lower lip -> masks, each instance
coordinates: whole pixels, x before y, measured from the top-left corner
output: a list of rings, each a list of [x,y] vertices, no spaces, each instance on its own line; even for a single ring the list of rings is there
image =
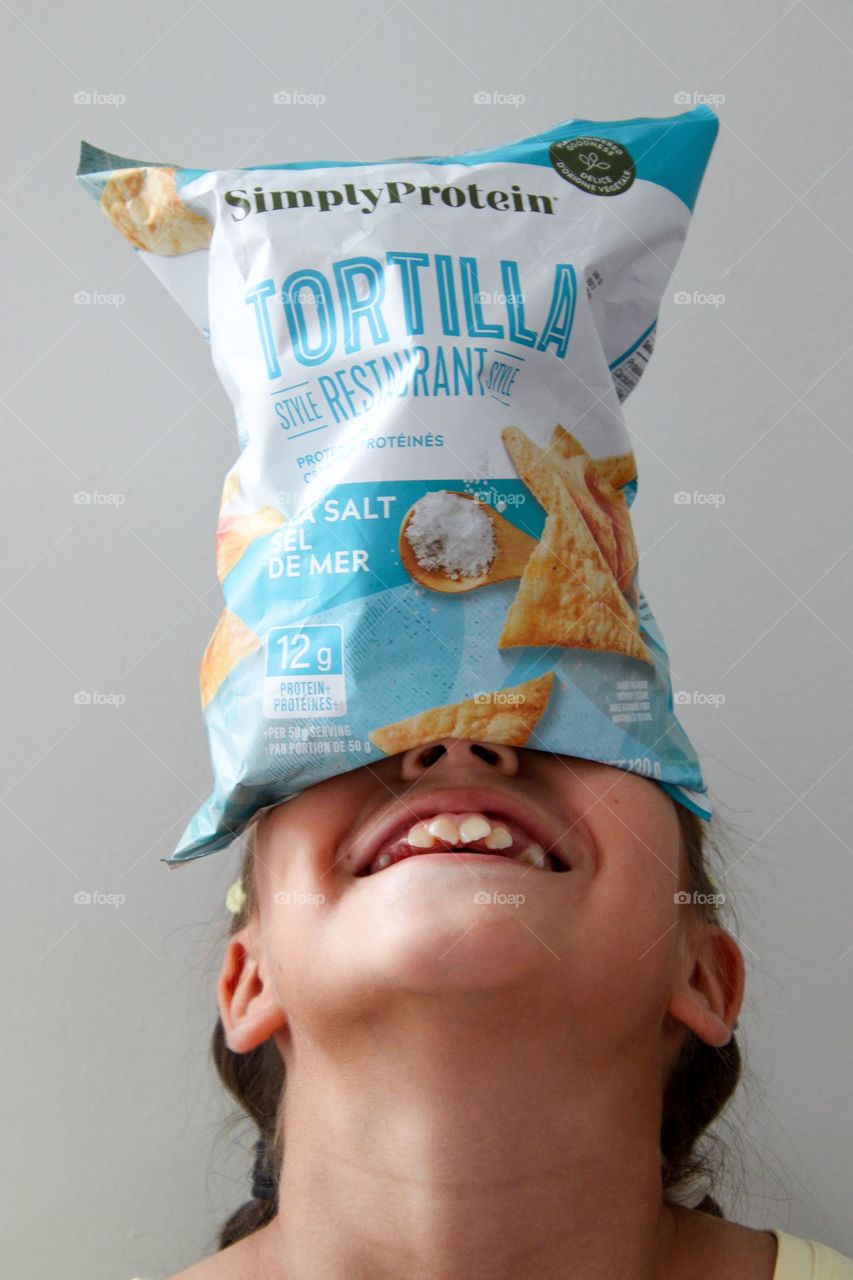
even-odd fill
[[[374,872],[370,878],[400,866],[415,863],[438,863],[442,865],[458,863],[483,863],[492,865],[500,864],[504,867],[510,866],[523,871],[540,870],[520,861],[497,854],[452,852],[448,851],[413,855],[399,860],[382,869],[381,872]]]

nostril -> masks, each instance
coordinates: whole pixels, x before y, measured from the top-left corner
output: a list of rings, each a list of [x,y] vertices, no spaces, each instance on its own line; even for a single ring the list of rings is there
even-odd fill
[[[498,753],[479,743],[472,743],[470,746],[470,751],[479,758],[489,765],[496,765],[500,762],[500,757]]]
[[[446,748],[440,744],[434,744],[423,752],[420,757],[420,762],[422,766],[428,768],[435,764],[446,752]]]

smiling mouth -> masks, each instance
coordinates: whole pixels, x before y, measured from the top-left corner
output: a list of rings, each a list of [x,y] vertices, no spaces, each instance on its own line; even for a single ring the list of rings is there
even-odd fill
[[[369,863],[354,873],[358,876],[374,875],[400,861],[417,856],[451,852],[469,854],[498,855],[541,871],[564,872],[571,869],[564,857],[553,848],[547,850],[519,823],[500,815],[478,812],[441,812],[424,816],[401,827],[377,849]]]

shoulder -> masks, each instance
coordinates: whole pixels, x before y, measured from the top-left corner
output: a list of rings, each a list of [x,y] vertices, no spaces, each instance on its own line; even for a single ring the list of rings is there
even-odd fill
[[[683,1273],[692,1280],[700,1276],[746,1277],[750,1280],[853,1280],[853,1261],[821,1243],[791,1235],[776,1229],[758,1230],[699,1212],[675,1207],[676,1227],[684,1248],[680,1257],[691,1260]]]
[[[184,1270],[169,1277],[168,1280],[226,1280],[233,1273],[227,1268],[223,1270],[221,1260],[222,1254],[216,1254],[204,1259]]]
[[[255,1237],[261,1233],[253,1233],[253,1235],[214,1254],[171,1276],[168,1280],[257,1280],[258,1272],[258,1242]]]
[[[692,1278],[723,1276],[748,1280],[777,1280],[777,1259],[779,1250],[776,1236],[770,1230],[760,1230],[694,1210],[673,1206],[677,1236],[682,1244],[677,1256],[683,1264],[683,1274]],[[682,1271],[676,1270],[676,1275],[681,1276]]]

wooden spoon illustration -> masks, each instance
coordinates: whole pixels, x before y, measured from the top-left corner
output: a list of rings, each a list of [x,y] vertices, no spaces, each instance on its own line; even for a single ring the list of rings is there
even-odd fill
[[[457,593],[466,592],[496,582],[520,578],[526,563],[537,543],[535,539],[517,528],[492,508],[482,503],[470,494],[447,491],[458,497],[477,503],[491,521],[495,535],[495,555],[488,569],[480,576],[452,578],[443,570],[425,568],[418,562],[406,532],[417,503],[408,510],[401,524],[399,542],[401,563],[413,580],[432,590],[445,593]]]

